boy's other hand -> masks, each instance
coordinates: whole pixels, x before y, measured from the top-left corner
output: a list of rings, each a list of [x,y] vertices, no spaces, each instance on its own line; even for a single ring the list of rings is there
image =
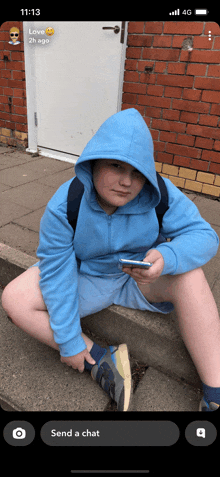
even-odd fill
[[[76,356],[65,357],[61,356],[61,362],[66,364],[74,369],[78,369],[78,371],[82,373],[84,370],[84,360],[93,365],[97,362],[91,357],[91,356],[88,350],[86,349],[81,352],[75,355]]]
[[[162,273],[164,266],[164,260],[162,255],[159,251],[155,249],[150,249],[143,260],[145,262],[149,262],[153,264],[148,270],[144,270],[137,268],[135,268],[123,267],[123,272],[124,272],[130,275],[137,283],[142,284],[152,283],[156,281]]]

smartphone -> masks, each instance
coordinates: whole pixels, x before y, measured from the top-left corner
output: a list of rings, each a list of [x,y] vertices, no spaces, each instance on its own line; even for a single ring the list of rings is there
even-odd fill
[[[139,268],[143,269],[147,269],[151,267],[152,265],[152,263],[148,262],[138,261],[123,259],[119,259],[119,268],[122,269],[122,267]]]

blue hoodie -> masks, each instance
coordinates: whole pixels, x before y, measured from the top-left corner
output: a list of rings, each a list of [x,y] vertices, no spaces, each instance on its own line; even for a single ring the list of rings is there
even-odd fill
[[[201,216],[195,204],[182,193],[169,179],[165,179],[169,200],[169,208],[163,218],[161,233],[164,238],[171,238],[170,242],[158,243],[159,228],[155,208],[160,201],[160,192],[157,181],[154,161],[152,137],[144,120],[136,109],[127,109],[112,116],[106,120],[84,149],[75,166],[76,175],[84,185],[84,193],[81,201],[75,235],[67,219],[67,200],[68,190],[72,179],[62,185],[48,203],[40,225],[39,246],[37,252],[40,262],[40,287],[50,318],[50,324],[54,334],[54,340],[59,346],[61,356],[72,356],[84,350],[86,346],[81,334],[77,287],[78,279],[78,269],[80,265],[80,273],[93,276],[100,276],[124,273],[118,269],[118,258],[143,260],[149,249],[156,248],[164,257],[164,268],[161,274],[180,274],[205,265],[217,252],[219,241],[218,236],[212,228]],[[123,206],[119,207],[112,215],[108,215],[98,204],[94,188],[90,161],[101,158],[122,160],[136,168],[148,179],[137,197]]]

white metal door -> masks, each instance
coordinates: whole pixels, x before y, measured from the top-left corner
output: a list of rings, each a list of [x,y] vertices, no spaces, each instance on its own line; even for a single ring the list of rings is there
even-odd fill
[[[41,153],[60,158],[71,155],[80,155],[84,147],[107,118],[121,109],[121,97],[126,43],[121,42],[121,35],[122,21],[101,22],[44,22],[24,22],[25,60],[27,87],[29,150],[39,149]],[[39,32],[45,31],[49,27],[54,28],[54,34],[50,37]],[[114,29],[103,29],[103,27],[115,27],[116,25],[120,27],[120,32],[115,34]],[[50,42],[37,41],[44,38]]]

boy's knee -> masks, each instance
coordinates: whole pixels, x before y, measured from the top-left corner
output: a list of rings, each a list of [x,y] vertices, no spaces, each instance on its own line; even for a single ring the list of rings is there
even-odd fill
[[[4,310],[8,313],[11,305],[13,301],[13,296],[11,288],[10,283],[4,288],[2,295],[2,306]]]

